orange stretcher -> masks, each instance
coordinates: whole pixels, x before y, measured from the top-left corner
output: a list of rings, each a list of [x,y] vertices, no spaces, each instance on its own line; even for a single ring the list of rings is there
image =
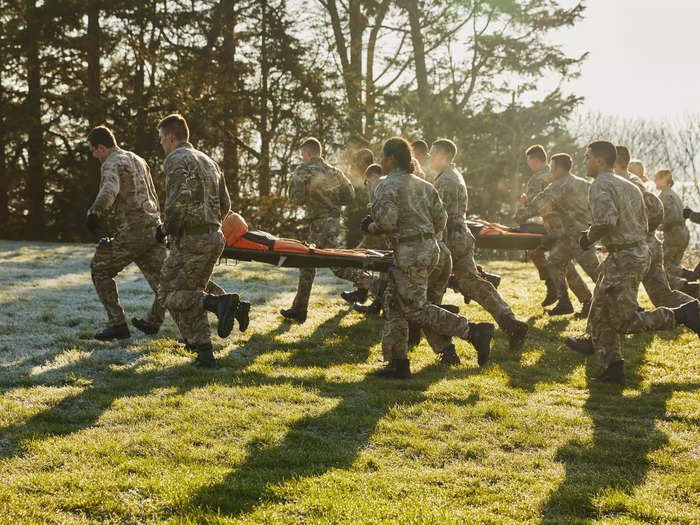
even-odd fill
[[[361,268],[372,271],[386,271],[393,262],[393,251],[365,249],[329,249],[319,248],[294,239],[280,238],[266,232],[249,229],[243,217],[231,211],[222,222],[222,230],[226,239],[226,245],[221,257],[238,260],[263,262],[282,267],[350,267]],[[510,232],[507,227],[483,221],[468,221],[469,226],[475,236],[477,247],[497,249],[514,249],[518,250],[533,249],[539,246],[544,238],[543,234]]]

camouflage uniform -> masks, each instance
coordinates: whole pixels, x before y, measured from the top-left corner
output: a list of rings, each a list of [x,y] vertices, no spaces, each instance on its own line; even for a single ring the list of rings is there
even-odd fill
[[[590,203],[592,214],[592,231],[598,228],[607,228],[601,239],[608,252],[608,256],[602,264],[594,293],[590,314],[590,329],[594,347],[603,364],[607,366],[622,359],[620,348],[620,333],[650,331],[676,327],[673,312],[667,308],[661,308],[648,312],[637,312],[637,296],[639,284],[649,269],[649,249],[645,240],[648,229],[648,218],[641,192],[634,184],[610,172],[599,173],[591,186]]]
[[[525,193],[528,203],[546,187],[552,180],[549,165],[545,165],[531,176],[526,186]],[[538,271],[540,280],[545,280],[549,277],[547,267],[545,252],[542,248],[532,249],[527,251],[528,255],[535,265]]]
[[[661,228],[664,234],[663,244],[664,260],[665,267],[669,280],[674,287],[680,284],[679,280],[682,279],[682,259],[689,242],[689,231],[686,225],[683,215],[683,205],[678,195],[670,188],[666,188],[658,195],[664,206],[664,219]]]
[[[382,342],[384,356],[390,359],[406,359],[408,334],[407,322],[419,324],[425,332],[429,342],[435,351],[440,352],[449,346],[452,335],[467,339],[469,324],[466,318],[450,313],[429,302],[427,294],[429,280],[439,266],[441,255],[435,236],[442,232],[448,218],[435,187],[416,176],[397,169],[392,171],[378,188],[372,211],[373,222],[369,227],[371,233],[384,233],[390,238],[394,253],[394,264],[389,271],[389,279],[384,298],[385,320]]]
[[[459,284],[460,292],[474,300],[492,315],[499,325],[504,329],[503,324],[514,318],[514,314],[493,285],[479,275],[474,259],[474,251],[475,239],[466,224],[466,213],[468,205],[468,193],[463,177],[456,169],[454,164],[450,164],[436,177],[435,186],[442,201],[448,216],[446,229],[443,234],[443,238],[452,256],[453,272]]]
[[[599,266],[595,251],[592,247],[584,251],[579,246],[580,233],[590,225],[591,217],[588,201],[588,197],[591,184],[582,178],[566,173],[550,184],[517,212],[516,217],[521,223],[532,216],[554,214],[561,220],[561,230],[558,234],[547,259],[547,265],[549,276],[553,281],[560,297],[567,293],[567,270],[574,260],[578,261],[591,279],[596,280]],[[584,288],[584,293],[580,292],[576,295],[583,302],[590,301],[591,295],[585,283],[581,283]]]
[[[386,250],[390,249],[387,239],[384,235],[365,234],[362,240],[357,247],[360,248],[380,250]],[[387,178],[383,176],[375,180],[367,186],[367,191],[369,200],[368,205],[368,212],[371,213],[372,206],[375,199],[377,188],[380,183]]]
[[[165,261],[161,275],[160,296],[163,304],[173,315],[183,338],[195,347],[211,343],[208,318],[203,305],[205,290],[217,285],[208,283],[214,266],[225,246],[225,241],[221,228],[221,219],[230,209],[230,199],[221,170],[213,160],[187,142],[175,148],[164,160],[163,167],[166,178],[166,200],[164,212],[164,229],[170,240],[170,253]]]
[[[125,314],[120,302],[114,277],[132,262],[136,263],[154,292],[158,290],[160,271],[166,255],[165,247],[155,240],[155,230],[160,221],[160,208],[148,164],[137,155],[114,146],[101,166],[101,179],[99,192],[88,213],[101,216],[114,205],[120,222],[119,230],[110,243],[98,245],[91,263],[92,279],[99,297],[107,311],[109,326],[117,326],[126,323]],[[156,297],[146,319],[152,326],[161,326],[165,311]]]
[[[352,202],[354,191],[352,184],[342,172],[326,163],[321,157],[311,159],[297,168],[289,186],[289,197],[291,202],[304,207],[306,219],[309,225],[307,242],[322,248],[337,248],[342,246],[341,207]],[[309,299],[316,272],[316,268],[300,268],[297,293],[293,302],[292,310],[307,312]],[[330,268],[336,276],[354,282],[358,288],[370,289],[372,285],[372,275],[359,269],[347,268]]]

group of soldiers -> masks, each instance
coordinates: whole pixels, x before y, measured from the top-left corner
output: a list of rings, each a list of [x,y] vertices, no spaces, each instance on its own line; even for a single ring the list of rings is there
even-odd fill
[[[685,326],[700,334],[700,303],[681,289],[697,296],[698,270],[682,269],[681,259],[688,242],[687,218],[700,223],[700,214],[684,208],[672,188],[672,173],[661,170],[655,180],[660,198],[649,191],[640,177],[631,173],[630,150],[603,140],[589,144],[584,158],[589,181],[571,174],[572,158],[563,152],[550,158],[539,144],[525,152],[532,174],[514,217],[520,222],[539,217],[550,244],[529,253],[548,289],[543,306],[555,305],[549,315],[574,313],[568,291],[570,287],[583,306],[579,317],[589,317],[585,337],[567,338],[567,345],[586,355],[598,354],[605,369],[599,379],[618,384],[626,383],[620,341],[623,334]],[[383,313],[382,351],[386,365],[375,372],[382,377],[404,379],[411,376],[408,349],[424,336],[443,364],[454,366],[461,362],[452,338],[464,339],[474,347],[480,367],[489,360],[494,324],[469,322],[455,305],[441,304],[448,284],[487,310],[508,337],[511,350],[522,348],[530,325],[518,319],[474,258],[475,239],[467,225],[468,194],[465,182],[455,165],[457,146],[450,140],[438,139],[429,147],[422,139],[411,144],[399,136],[385,141],[378,164],[370,150],[358,151],[352,168],[363,175],[369,214],[361,221],[361,247],[393,250],[393,264],[385,274],[374,275],[360,269],[332,268],[334,274],[355,284],[356,290],[341,294],[357,311]],[[138,265],[157,296],[146,319],[132,319],[133,326],[148,334],[156,334],[168,309],[171,313],[188,348],[197,353],[196,366],[215,367],[206,311],[217,315],[219,336],[228,337],[237,319],[241,332],[248,326],[250,305],[211,282],[211,272],[225,245],[220,222],[230,209],[230,198],[220,169],[212,159],[192,147],[184,117],[171,114],[159,123],[158,130],[165,157],[166,196],[163,220],[148,166],[143,159],[118,147],[111,132],[103,126],[93,129],[88,138],[93,155],[102,163],[100,191],[88,214],[88,226],[96,231],[100,218],[114,203],[122,223],[116,237],[99,242],[91,267],[95,287],[108,313],[109,327],[95,335],[99,340],[130,337],[113,277],[132,261]],[[324,160],[320,141],[309,137],[300,147],[302,160],[289,185],[289,199],[304,210],[308,243],[330,249],[343,245],[342,210],[356,199],[354,186],[341,171]],[[280,312],[284,318],[301,323],[305,322],[316,269],[302,267],[293,304]],[[656,310],[645,312],[637,305],[637,290],[642,282]],[[575,262],[597,283],[592,294],[578,273]],[[608,256],[599,265],[595,245],[602,244]],[[664,244],[655,235],[657,227],[664,231]]]

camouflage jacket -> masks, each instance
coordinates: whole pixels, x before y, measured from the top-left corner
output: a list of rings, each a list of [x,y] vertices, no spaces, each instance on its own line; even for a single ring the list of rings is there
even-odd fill
[[[447,213],[434,186],[414,175],[399,169],[394,169],[377,187],[372,212],[373,222],[370,226],[370,234],[384,233],[388,235],[394,248],[398,247],[399,239],[419,234],[438,235],[444,230],[447,220]]]
[[[643,191],[647,191],[643,181],[636,175],[632,173],[627,170],[615,174],[633,183]]]
[[[644,203],[647,209],[648,220],[649,226],[648,230],[651,235],[655,235],[654,232],[657,228],[664,220],[664,207],[661,200],[655,195],[649,191],[642,180],[636,175],[626,170],[615,174],[633,183],[642,191]]]
[[[101,216],[114,205],[119,219],[119,228],[123,229],[138,226],[154,226],[160,222],[160,208],[149,167],[145,160],[133,153],[115,146],[101,165],[101,176],[99,192],[88,213]]]
[[[306,219],[310,221],[321,218],[332,217],[340,217],[341,207],[352,203],[355,193],[352,183],[341,171],[325,162],[322,158],[316,157],[301,165],[296,169],[289,186],[289,197],[292,203],[303,206]]]
[[[166,180],[166,200],[164,214],[165,229],[168,234],[181,235],[185,228],[205,225],[221,227],[221,218],[230,210],[231,201],[221,169],[210,157],[194,148],[188,141],[176,147],[165,159],[163,164]]]
[[[468,193],[466,185],[462,176],[456,168],[454,164],[450,164],[437,175],[434,183],[448,216],[445,234],[445,240],[449,236],[456,236],[453,234],[471,235],[470,230],[466,226],[466,215],[468,207]]]
[[[533,216],[553,213],[562,220],[562,234],[568,237],[578,239],[580,232],[588,228],[591,222],[591,214],[589,206],[589,194],[591,183],[567,172],[547,186],[542,191],[529,201],[525,207],[518,210],[516,217],[518,221],[522,222]]]
[[[675,227],[686,224],[683,215],[683,211],[684,207],[682,201],[675,191],[670,188],[665,188],[660,192],[659,197],[663,204],[664,212],[664,216],[662,226],[662,230],[667,231]]]
[[[608,171],[599,174],[592,183],[590,191],[590,204],[592,215],[592,223],[593,227],[604,226],[608,228],[601,240],[606,246],[621,245],[636,243],[645,239],[648,228],[648,222],[646,209],[640,189],[629,181],[621,177],[614,175],[612,171]]]
[[[543,191],[546,186],[552,182],[552,178],[549,165],[545,165],[531,176],[527,183],[525,192],[529,203],[538,194]]]

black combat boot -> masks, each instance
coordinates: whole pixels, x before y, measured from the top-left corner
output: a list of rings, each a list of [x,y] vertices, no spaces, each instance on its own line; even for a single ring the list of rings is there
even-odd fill
[[[138,318],[132,318],[132,325],[142,332],[148,335],[155,335],[159,330],[159,326],[154,325],[145,320]]]
[[[519,351],[522,347],[526,338],[529,328],[529,326],[524,322],[516,319],[514,315],[509,315],[501,320],[499,324],[500,328],[509,336],[509,351]]]
[[[498,288],[500,284],[501,280],[501,276],[493,274],[488,273],[482,269],[484,268],[478,267],[479,272],[481,277],[491,283],[495,287],[493,288]]]
[[[576,338],[572,337],[567,337],[565,340],[566,345],[570,348],[586,356],[594,354],[594,347],[592,341],[589,337]]]
[[[440,357],[440,363],[444,365],[451,366],[456,366],[460,364],[461,360],[456,352],[454,344],[450,344],[444,349],[439,353]]]
[[[113,326],[109,326],[103,330],[94,334],[94,338],[96,339],[105,341],[119,339],[126,339],[130,337],[130,333],[128,327],[126,323],[121,323],[123,324]]]
[[[349,304],[359,303],[363,303],[367,300],[368,294],[368,290],[360,288],[352,291],[345,291],[341,293],[341,297]]]
[[[469,323],[469,331],[467,339],[474,347],[477,351],[478,363],[480,367],[485,365],[488,361],[490,353],[490,344],[493,336],[494,326],[490,323],[485,323]]]
[[[557,291],[553,281],[549,278],[545,280],[546,290],[546,296],[541,304],[544,308],[553,304],[557,301],[558,297]]]
[[[443,304],[439,305],[436,305],[443,309],[447,311],[456,315],[459,315],[460,311],[459,306],[450,304]]]
[[[626,379],[624,369],[624,360],[619,360],[610,364],[600,376],[593,380],[597,382],[605,382],[623,386],[625,385]]]
[[[686,294],[697,299],[700,295],[700,284],[696,280],[691,282],[685,282],[681,287],[681,291]]]
[[[574,315],[575,320],[576,319],[586,319],[588,316],[590,311],[591,303],[590,301],[587,301],[582,304],[581,309],[581,310]]]
[[[393,378],[396,372],[396,365],[397,361],[392,359],[393,360],[388,361],[385,366],[373,372],[373,376],[384,378]]]
[[[213,348],[210,342],[209,344],[198,345],[195,349],[197,353],[197,356],[195,360],[192,364],[196,367],[207,368],[213,369],[218,368],[216,360],[213,354]]]
[[[408,341],[408,347],[411,348],[417,346],[420,342],[422,337],[421,330],[421,325],[413,322],[409,322]]]
[[[693,271],[694,277],[694,279],[692,280],[696,280],[700,279],[700,263],[698,263]]]
[[[548,315],[553,316],[565,315],[569,314],[574,313],[574,309],[569,297],[567,293],[560,298],[556,306],[552,310],[547,311]]]
[[[449,279],[448,277],[447,287],[451,289],[456,292],[459,292],[459,284],[457,279],[454,275],[450,275]]]
[[[249,302],[240,301],[236,310],[235,314],[235,318],[239,324],[239,330],[244,333],[249,325],[249,314],[251,306]]]
[[[677,308],[672,309],[675,319],[676,325],[683,325],[685,326],[700,336],[700,302],[697,300],[693,300]]]
[[[217,296],[206,294],[203,302],[205,310],[217,315],[218,323],[217,334],[222,338],[228,337],[233,328],[235,319],[236,312],[239,302],[239,296],[236,294],[226,294]]]
[[[689,281],[695,281],[697,277],[695,271],[684,268],[682,268],[681,271],[681,277],[686,280]]]
[[[307,310],[301,311],[293,309],[284,309],[280,310],[280,314],[286,319],[300,323],[300,324],[305,322],[307,318]]]
[[[381,301],[376,298],[367,306],[363,305],[353,304],[353,310],[368,315],[372,314],[374,315],[378,315],[381,313],[382,305]]]

